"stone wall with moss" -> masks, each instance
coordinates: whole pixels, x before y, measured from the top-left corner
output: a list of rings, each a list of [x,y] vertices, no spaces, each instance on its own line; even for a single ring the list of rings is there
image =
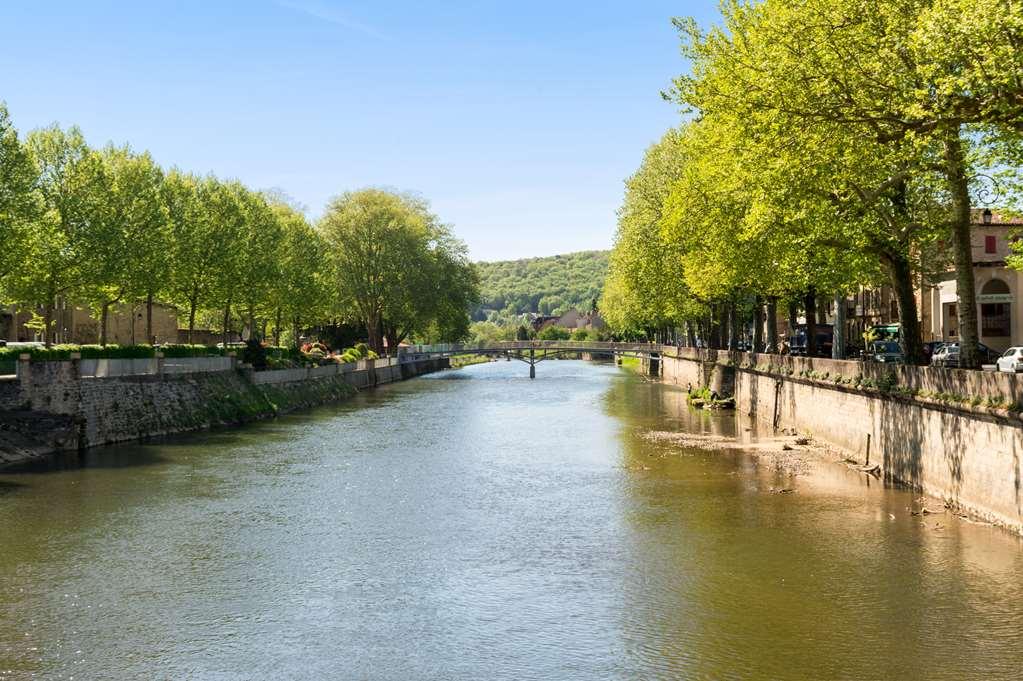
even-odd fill
[[[239,370],[202,373],[131,376],[111,378],[79,377],[75,361],[36,362],[15,381],[5,381],[0,388],[0,465],[10,465],[58,451],[78,449],[178,433],[246,423],[345,399],[359,390],[445,368],[446,358],[300,379],[286,372],[265,372],[256,381],[251,371]],[[51,424],[60,422],[60,432]]]

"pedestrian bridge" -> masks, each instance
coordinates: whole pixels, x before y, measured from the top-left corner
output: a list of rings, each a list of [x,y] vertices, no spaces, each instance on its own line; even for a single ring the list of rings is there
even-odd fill
[[[607,342],[593,341],[510,341],[489,343],[414,345],[400,348],[398,355],[401,362],[466,354],[475,354],[519,360],[530,365],[530,378],[535,378],[536,364],[543,360],[561,357],[568,354],[586,353],[593,355],[627,356],[646,358],[658,363],[661,353],[661,346],[651,343]]]

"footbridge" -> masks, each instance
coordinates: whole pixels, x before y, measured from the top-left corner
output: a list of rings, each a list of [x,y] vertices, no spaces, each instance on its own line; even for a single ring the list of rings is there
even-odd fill
[[[401,347],[398,353],[400,362],[467,354],[474,354],[518,360],[529,365],[530,378],[536,378],[536,364],[544,360],[585,353],[590,355],[639,357],[651,360],[652,371],[656,371],[656,366],[660,359],[662,346],[651,343],[607,342],[591,341],[514,341],[468,344],[447,344],[417,345]]]

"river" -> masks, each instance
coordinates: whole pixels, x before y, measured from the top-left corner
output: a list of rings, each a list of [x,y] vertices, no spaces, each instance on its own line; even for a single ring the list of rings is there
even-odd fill
[[[997,528],[960,521],[949,515],[911,516],[915,495],[828,462],[794,479],[744,452],[688,449],[642,437],[651,429],[743,434],[732,415],[689,412],[682,393],[613,366],[571,361],[540,363],[536,381],[519,362],[476,365],[370,390],[347,402],[253,426],[89,452],[82,467],[0,475],[0,679],[902,679],[1023,679],[1023,550],[1019,539]]]

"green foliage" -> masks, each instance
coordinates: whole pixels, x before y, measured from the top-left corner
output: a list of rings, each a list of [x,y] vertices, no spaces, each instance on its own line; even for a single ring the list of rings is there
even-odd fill
[[[465,244],[453,237],[450,232],[429,209],[425,201],[415,196],[373,189],[343,194],[332,201],[318,227],[327,245],[330,289],[347,316],[364,323],[371,348],[381,351],[385,337],[391,349],[407,338],[418,335],[437,340],[458,339],[468,334],[468,311],[478,301],[478,277],[467,257]]]
[[[585,341],[590,339],[590,335],[589,330],[580,328],[575,330],[571,332],[571,340],[576,341]]]
[[[221,347],[205,345],[191,344],[169,344],[160,346],[159,350],[168,358],[206,357],[223,356],[226,351]]]
[[[572,308],[585,312],[590,310],[594,301],[599,299],[607,273],[609,252],[605,251],[586,251],[555,256],[509,261],[476,263],[480,276],[482,299],[480,306],[474,313],[475,319],[483,319],[486,310],[497,311],[506,317],[527,313],[560,314]]]
[[[546,341],[565,340],[569,340],[571,336],[571,330],[551,324],[541,329],[537,334],[537,339]]]

